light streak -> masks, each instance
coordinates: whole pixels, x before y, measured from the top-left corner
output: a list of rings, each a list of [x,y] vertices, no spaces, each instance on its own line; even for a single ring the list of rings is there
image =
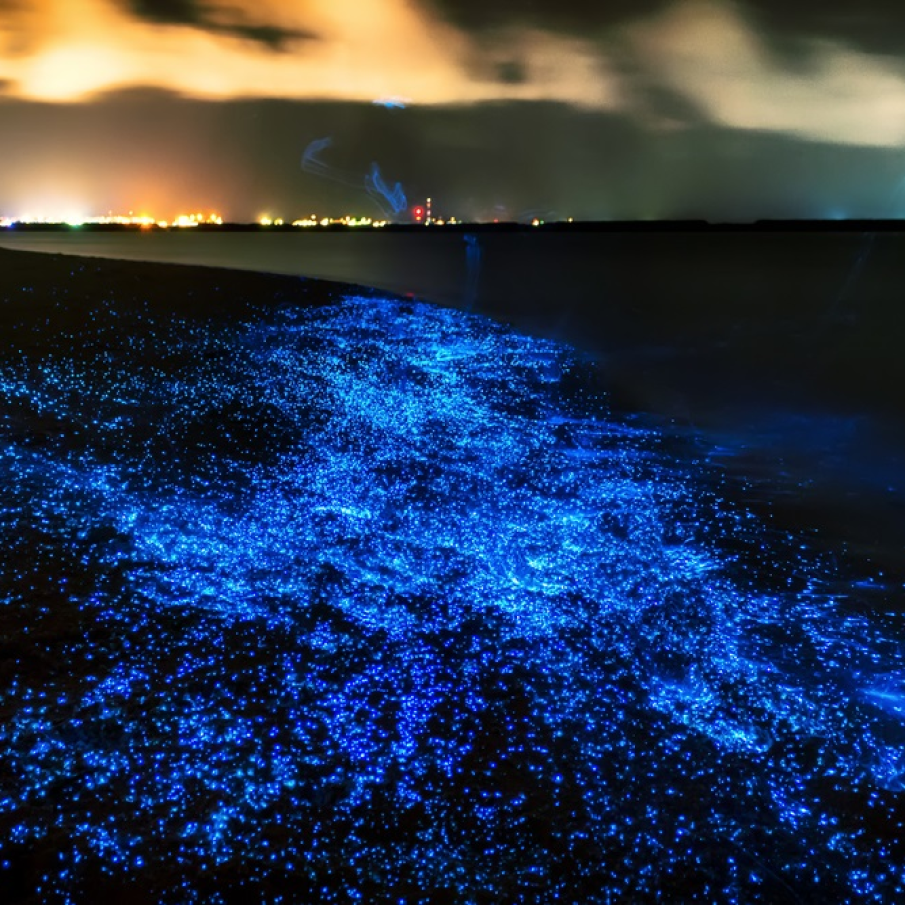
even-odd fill
[[[344,172],[326,163],[321,155],[332,146],[332,138],[326,137],[309,143],[302,155],[301,166],[304,172],[350,187],[365,190],[370,198],[378,205],[384,217],[388,218],[393,215],[397,215],[407,207],[407,200],[401,183],[396,183],[391,189],[386,183],[377,163],[372,163],[370,171],[362,177]]]

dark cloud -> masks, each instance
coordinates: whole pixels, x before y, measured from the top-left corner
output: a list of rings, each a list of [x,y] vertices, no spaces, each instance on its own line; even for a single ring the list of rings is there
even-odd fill
[[[205,22],[207,15],[203,7],[195,0],[127,0],[127,5],[135,15],[153,22],[165,24],[177,24],[200,25]]]
[[[792,65],[797,55],[805,54],[808,43],[815,39],[829,40],[870,53],[896,55],[905,50],[905,4],[889,0],[864,0],[857,2],[841,0],[743,0],[740,7],[770,45]]]
[[[612,64],[622,80],[626,91],[627,107],[639,122],[658,128],[665,126],[706,125],[712,120],[705,108],[688,94],[665,82],[657,69],[646,65],[633,54],[617,53],[612,57]]]
[[[206,27],[210,30],[263,45],[274,51],[285,51],[302,41],[308,41],[317,38],[313,33],[299,30],[283,28],[275,25],[235,22],[231,23],[210,23]]]
[[[604,27],[648,15],[669,5],[671,0],[577,0],[421,0],[428,6],[438,11],[449,21],[468,30],[477,32],[492,31],[511,25],[527,25],[554,30],[584,34],[599,27]]]
[[[639,78],[633,84],[634,106],[642,120],[655,124],[694,125],[703,125],[709,121],[709,117],[704,109],[694,101],[676,90],[657,82]]]
[[[226,15],[215,6],[195,0],[127,0],[127,6],[134,15],[154,23],[185,25],[260,44],[274,51],[284,51],[301,41],[313,39],[317,36],[310,32],[286,28],[271,24],[250,21],[233,13]]]
[[[789,66],[807,65],[809,43],[816,39],[830,40],[868,52],[895,55],[905,51],[905,2],[891,0],[738,0],[738,8]],[[491,33],[505,26],[523,25],[578,35],[586,35],[651,15],[678,4],[677,0],[538,0],[420,0],[454,24],[476,34]]]
[[[524,64],[519,61],[513,60],[508,60],[497,64],[496,69],[496,80],[502,83],[509,84],[520,84],[527,81],[527,73]]]

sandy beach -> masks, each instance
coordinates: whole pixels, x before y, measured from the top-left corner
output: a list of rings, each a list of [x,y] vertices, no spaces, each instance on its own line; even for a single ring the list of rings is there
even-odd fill
[[[688,418],[637,403],[667,393],[684,352],[647,357],[647,390],[617,360],[593,360],[538,330],[525,333],[483,315],[341,284],[207,268],[0,251],[3,505],[0,526],[0,877],[7,901],[254,902],[516,902],[528,887],[556,891],[566,901],[655,901],[666,885],[678,899],[715,901],[727,887],[743,891],[746,902],[852,901],[864,883],[887,900],[904,887],[901,832],[902,571],[896,471],[880,475],[849,454],[894,464],[886,444],[868,450],[854,404],[736,431],[693,399]],[[870,430],[894,429],[884,400]],[[639,369],[643,350],[626,342],[623,360]]]

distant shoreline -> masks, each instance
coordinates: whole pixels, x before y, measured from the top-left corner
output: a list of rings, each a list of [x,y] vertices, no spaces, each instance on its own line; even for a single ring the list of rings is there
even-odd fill
[[[295,226],[289,223],[267,226],[256,223],[230,223],[216,224],[200,223],[192,227],[118,224],[15,223],[0,228],[0,236],[5,232],[17,232],[180,233],[189,232],[226,233],[235,232],[312,234],[343,232],[361,234],[386,232],[501,233],[525,232],[586,233],[798,233],[859,233],[863,232],[894,233],[905,232],[905,220],[896,219],[802,220],[761,220],[750,222],[714,222],[696,219],[653,221],[560,221],[542,222],[536,225],[516,221],[493,223],[482,222],[435,225],[400,223],[379,226],[352,226],[340,223],[311,226]]]

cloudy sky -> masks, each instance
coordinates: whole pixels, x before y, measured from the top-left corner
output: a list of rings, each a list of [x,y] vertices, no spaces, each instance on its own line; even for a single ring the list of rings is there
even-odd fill
[[[162,218],[184,211],[217,209],[231,219],[354,212],[377,214],[388,205],[373,180],[391,190],[399,183],[410,207],[432,194],[439,212],[467,217],[571,216],[596,218],[698,216],[720,219],[775,217],[902,216],[905,207],[905,4],[880,0],[344,0],[0,0],[0,215],[94,213],[142,208]]]

